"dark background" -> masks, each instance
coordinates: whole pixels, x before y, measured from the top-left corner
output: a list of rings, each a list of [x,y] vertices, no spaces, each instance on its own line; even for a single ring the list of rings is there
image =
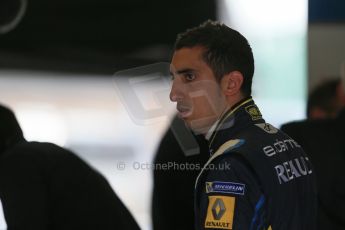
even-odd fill
[[[4,35],[0,35],[0,67],[31,69],[105,73],[111,73],[116,70],[156,61],[168,61],[172,44],[176,38],[176,34],[197,25],[206,20],[216,18],[216,11],[215,0],[192,0],[186,1],[178,0],[170,1],[148,0],[54,0],[28,0],[27,10],[23,19],[15,29]]]

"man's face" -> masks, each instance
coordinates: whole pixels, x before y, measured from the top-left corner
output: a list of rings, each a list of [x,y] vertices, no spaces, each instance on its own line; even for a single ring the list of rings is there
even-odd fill
[[[178,116],[183,119],[190,128],[197,134],[205,134],[227,107],[226,99],[218,82],[217,82],[212,70],[203,60],[202,56],[204,49],[199,46],[191,48],[181,48],[174,53],[171,63],[170,71],[172,76],[172,86],[170,94],[170,98],[172,102],[177,102],[177,106]]]

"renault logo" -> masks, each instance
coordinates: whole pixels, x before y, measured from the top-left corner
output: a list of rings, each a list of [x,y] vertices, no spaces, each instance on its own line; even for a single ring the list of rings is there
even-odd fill
[[[219,198],[217,198],[214,203],[212,207],[212,213],[215,220],[220,220],[226,211],[226,210],[223,200]]]

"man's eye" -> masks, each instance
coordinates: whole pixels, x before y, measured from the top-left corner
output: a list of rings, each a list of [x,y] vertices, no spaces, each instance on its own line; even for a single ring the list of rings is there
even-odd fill
[[[186,73],[185,76],[184,76],[187,81],[191,81],[195,79],[195,75],[191,73]]]

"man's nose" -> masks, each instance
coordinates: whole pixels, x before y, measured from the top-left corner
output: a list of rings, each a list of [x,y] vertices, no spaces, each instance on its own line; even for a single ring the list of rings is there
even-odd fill
[[[175,78],[172,83],[172,85],[169,97],[172,102],[176,102],[182,99],[183,95],[182,90],[182,86],[180,82]]]

